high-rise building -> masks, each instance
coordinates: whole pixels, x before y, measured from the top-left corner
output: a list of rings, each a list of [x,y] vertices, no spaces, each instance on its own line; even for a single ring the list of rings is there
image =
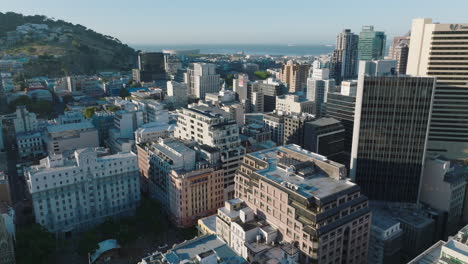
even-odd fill
[[[248,99],[249,87],[249,78],[247,74],[238,74],[236,78],[233,80],[233,91],[237,93],[239,101],[242,102]]]
[[[433,154],[440,154],[450,159],[468,158],[468,110],[466,106],[468,98],[468,52],[468,24],[445,24],[433,23],[432,19],[414,19],[411,31],[411,38],[408,61],[407,74],[414,75],[437,77],[435,94],[431,120],[428,146],[427,151]]]
[[[39,165],[32,166],[25,169],[25,176],[32,200],[36,222],[52,232],[57,233],[65,233],[73,231],[81,231],[100,223],[110,217],[125,216],[132,215],[135,211],[140,199],[140,187],[137,157],[134,153],[121,153],[109,156],[103,148],[87,148],[75,151],[72,156],[53,155],[41,160]]]
[[[259,103],[263,101],[263,112],[271,112],[275,110],[276,104],[276,97],[282,95],[286,93],[285,88],[283,85],[277,82],[270,78],[262,82],[257,82],[252,84],[251,95],[250,102],[251,100],[252,104],[256,101]],[[258,108],[262,108],[259,105]]]
[[[332,55],[330,66],[331,70],[330,73],[331,77],[335,79],[339,83],[344,79],[352,78],[357,76],[358,56],[358,48],[359,36],[353,33],[352,33],[350,29],[344,29],[337,37],[336,44],[336,48]]]
[[[344,165],[329,160],[325,157],[302,149],[296,145],[288,145],[247,154],[244,158],[242,164],[236,175],[236,197],[240,198],[255,212],[277,229],[284,242],[294,242],[302,253],[300,263],[367,263],[371,217],[367,198],[361,194],[359,186],[349,181],[346,174],[346,169]]]
[[[169,99],[173,104],[176,108],[186,106],[188,102],[188,92],[187,85],[188,84],[174,81],[168,81],[167,84],[167,94],[169,97]]]
[[[216,65],[208,63],[192,63],[184,75],[184,81],[187,85],[188,89],[188,94],[196,98],[204,99],[206,93],[217,93],[221,89],[220,82],[220,75],[216,73]]]
[[[423,170],[431,109],[435,82],[435,78],[423,77],[401,77],[393,75],[396,67],[396,61],[361,61],[359,74],[354,125],[351,165],[351,179],[356,182],[370,199],[397,202],[418,202]]]
[[[216,107],[210,107],[203,105],[192,105],[187,108],[178,109],[179,115],[176,128],[174,134],[176,138],[195,141],[209,150],[214,153],[216,152],[220,160],[224,176],[224,184],[225,198],[233,198],[234,178],[235,172],[238,168],[245,151],[240,142],[239,133],[239,128],[235,121],[230,114]]]
[[[326,118],[321,118],[311,121],[305,123],[304,130],[304,149],[308,150],[315,153],[325,156],[334,161],[337,161],[342,155],[344,151],[344,135],[345,131],[343,126],[340,121],[333,118]]]
[[[345,131],[344,136],[344,153],[348,158],[345,164],[349,169],[349,162],[351,155],[352,144],[353,140],[354,116],[356,97],[357,85],[357,81],[343,81],[341,84],[341,92],[328,93],[327,97],[326,108],[326,112],[325,116],[328,117],[334,118],[340,121],[343,126]]]
[[[175,75],[176,75],[178,70],[182,68],[182,65],[180,60],[178,56],[167,54],[164,55],[165,70],[167,74],[171,77],[172,80]]]
[[[139,166],[144,182],[146,186],[142,189],[146,189],[151,197],[158,200],[169,213],[177,226],[188,227],[194,225],[199,218],[215,213],[217,209],[223,205],[224,199],[224,179],[223,172],[220,168],[218,160],[202,157],[203,155],[194,149],[195,144],[175,139],[162,139],[161,137],[158,141],[146,144],[141,144],[137,145]]]
[[[390,47],[389,52],[388,59],[397,61],[397,67],[396,71],[400,74],[406,74],[408,61],[409,49],[410,38],[409,33],[407,35],[403,36],[394,37],[393,43]]]
[[[30,132],[36,131],[38,128],[38,122],[36,116],[36,114],[28,111],[25,106],[17,106],[15,114],[13,115],[14,117],[13,122],[15,130],[15,133],[19,133]]]
[[[383,59],[385,54],[386,48],[386,36],[384,32],[380,31],[374,31],[374,26],[363,26],[359,36],[359,60],[379,60]]]
[[[305,123],[314,119],[316,116],[306,113],[301,113],[301,114],[285,116],[284,121],[284,134],[283,143],[284,145],[289,144],[296,144],[302,147],[304,146],[304,142],[306,135],[304,131]]]
[[[308,100],[314,102],[314,109],[311,113],[318,117],[322,117],[324,114],[324,104],[327,100],[327,94],[335,90],[335,79],[329,79],[329,69],[324,69],[315,69],[311,71],[307,83],[307,91],[306,96]]]
[[[310,64],[304,64],[296,62],[291,60],[284,64],[280,74],[280,78],[282,82],[287,84],[289,91],[293,93],[304,90],[307,84],[307,78],[310,67]]]
[[[264,127],[268,128],[271,132],[271,140],[277,144],[278,145],[283,145],[284,137],[284,117],[283,115],[279,115],[276,113],[268,113],[270,114],[265,114],[263,119],[264,125]]]
[[[142,52],[138,54],[138,69],[134,70],[134,79],[138,82],[151,82],[161,80],[166,80],[165,61],[164,54],[161,52]]]

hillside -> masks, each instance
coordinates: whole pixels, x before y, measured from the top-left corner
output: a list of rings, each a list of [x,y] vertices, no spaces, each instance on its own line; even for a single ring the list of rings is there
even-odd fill
[[[0,13],[0,54],[7,55],[18,55],[23,54],[35,58],[25,65],[26,71],[32,76],[46,75],[51,76],[61,76],[69,74],[93,74],[99,71],[107,71],[114,70],[123,71],[132,69],[135,58],[135,50],[126,45],[121,43],[118,39],[98,33],[81,25],[54,19],[39,15],[27,16],[11,12]]]

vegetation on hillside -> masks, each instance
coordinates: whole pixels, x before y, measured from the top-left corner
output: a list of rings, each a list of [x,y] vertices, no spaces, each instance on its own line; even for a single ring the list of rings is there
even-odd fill
[[[23,54],[38,56],[38,58],[31,61],[25,65],[25,69],[29,72],[31,76],[39,76],[43,75],[54,76],[62,76],[70,74],[93,74],[99,71],[115,70],[122,71],[126,71],[132,68],[136,52],[128,46],[122,43],[116,38],[98,33],[81,25],[55,19],[40,15],[26,16],[12,12],[0,13],[0,37],[5,37],[9,31],[15,31],[16,27],[27,23],[38,24],[47,24],[49,28],[56,27],[60,27],[66,29],[64,36],[68,40],[60,42],[58,38],[46,41],[44,40],[39,41],[25,38],[13,45],[3,47],[3,53],[12,55]]]
[[[267,78],[271,75],[268,72],[264,71],[255,71],[254,74],[256,77],[262,80],[268,79]]]

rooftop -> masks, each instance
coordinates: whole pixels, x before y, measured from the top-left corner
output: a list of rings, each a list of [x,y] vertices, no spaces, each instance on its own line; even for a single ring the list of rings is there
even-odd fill
[[[268,163],[268,167],[266,169],[255,171],[259,174],[289,189],[306,198],[314,197],[318,199],[321,199],[333,194],[357,186],[344,177],[341,181],[331,177],[321,167],[317,165],[317,161],[325,164],[331,167],[339,168],[343,165],[329,161],[326,157],[303,150],[298,145],[288,145],[256,152],[248,154]],[[284,151],[290,151],[296,154],[300,154],[304,160],[302,161],[295,158],[284,158],[279,157],[278,153],[288,154]]]
[[[320,127],[332,125],[341,124],[339,120],[333,118],[329,118],[328,117],[324,118],[320,118],[312,121],[307,122],[308,124],[312,124],[316,126],[320,126]]]
[[[47,126],[47,131],[50,133],[56,133],[68,131],[73,130],[87,129],[91,129],[95,127],[93,125],[91,122],[87,121],[84,122],[76,123],[65,124],[61,125],[57,125]]]
[[[203,105],[194,105],[196,106],[192,106],[189,108],[184,108],[189,110],[205,116],[211,118],[222,118],[220,117],[227,118],[231,118],[231,114],[217,107],[210,107]]]
[[[201,255],[211,250],[213,250],[216,254],[221,260],[221,263],[227,263],[238,264],[247,263],[246,260],[240,257],[221,240],[215,235],[207,235],[199,237],[192,240],[184,242],[180,244],[175,246],[164,255],[165,260],[169,263],[173,264],[180,263],[185,260],[190,260],[194,259],[197,255]]]

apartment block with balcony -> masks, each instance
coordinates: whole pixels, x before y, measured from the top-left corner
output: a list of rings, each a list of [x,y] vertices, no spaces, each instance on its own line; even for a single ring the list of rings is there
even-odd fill
[[[305,263],[367,263],[371,215],[368,205],[368,198],[360,194],[360,187],[348,180],[345,166],[329,160],[323,156],[303,150],[298,145],[287,145],[262,151],[251,153],[245,156],[236,176],[236,197],[241,199],[262,218],[266,220],[272,227],[277,229],[284,242],[292,242],[301,252],[301,261]]]

